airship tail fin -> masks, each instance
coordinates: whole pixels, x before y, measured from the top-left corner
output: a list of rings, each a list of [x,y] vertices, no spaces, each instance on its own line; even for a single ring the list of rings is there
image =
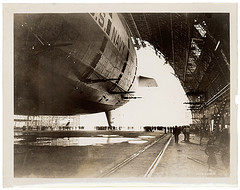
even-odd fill
[[[138,86],[141,87],[158,87],[158,85],[155,79],[153,78],[142,76],[140,74],[139,79]]]

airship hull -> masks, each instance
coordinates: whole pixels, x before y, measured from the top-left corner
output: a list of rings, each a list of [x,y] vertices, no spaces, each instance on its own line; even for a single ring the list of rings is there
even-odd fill
[[[133,88],[136,74],[137,64],[135,51],[124,22],[117,14],[109,14],[105,13],[91,14],[83,13],[81,14],[15,14],[14,20],[14,114],[35,115],[63,115],[82,114],[102,112],[106,112],[121,106],[127,102],[126,97],[129,96],[129,91]]]

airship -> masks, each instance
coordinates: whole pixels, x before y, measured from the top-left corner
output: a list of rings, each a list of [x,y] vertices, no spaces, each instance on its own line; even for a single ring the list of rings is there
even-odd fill
[[[130,99],[134,99],[134,91],[137,75],[137,61],[136,50],[133,42],[131,38],[130,31],[122,15],[110,13],[55,13],[43,14],[34,13],[30,14],[14,14],[14,114],[21,115],[66,115],[85,114],[105,112],[110,126],[111,124],[111,111],[127,103]],[[142,77],[146,82],[148,78]]]

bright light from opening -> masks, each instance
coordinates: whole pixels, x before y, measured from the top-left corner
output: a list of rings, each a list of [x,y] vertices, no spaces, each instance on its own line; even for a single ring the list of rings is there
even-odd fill
[[[113,126],[131,126],[160,125],[166,126],[179,125],[186,125],[191,123],[191,112],[187,109],[187,105],[182,103],[189,101],[188,100],[182,87],[179,80],[173,75],[174,71],[170,65],[164,64],[165,60],[158,57],[153,49],[147,46],[146,48],[142,48],[137,51],[138,65],[138,75],[142,74],[141,75],[154,78],[158,82],[158,87],[146,88],[148,87],[141,87],[137,88],[135,96],[140,96],[143,98],[134,100],[130,100],[130,102],[114,111],[113,116]],[[108,125],[105,118],[105,114],[94,114],[94,116],[90,115],[86,116],[81,116],[81,125],[85,126],[94,125]]]

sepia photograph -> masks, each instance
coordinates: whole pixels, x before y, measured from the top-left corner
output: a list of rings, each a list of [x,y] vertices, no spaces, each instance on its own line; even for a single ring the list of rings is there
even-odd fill
[[[68,184],[76,183],[80,186],[84,184],[102,183],[108,186],[114,181],[119,187],[125,183],[158,186],[177,184],[228,185],[237,185],[237,107],[234,99],[237,93],[237,4],[210,4],[203,4],[98,4],[3,4],[3,67],[4,133],[3,159],[4,163],[4,183],[6,187],[42,184],[59,184],[59,178]]]

